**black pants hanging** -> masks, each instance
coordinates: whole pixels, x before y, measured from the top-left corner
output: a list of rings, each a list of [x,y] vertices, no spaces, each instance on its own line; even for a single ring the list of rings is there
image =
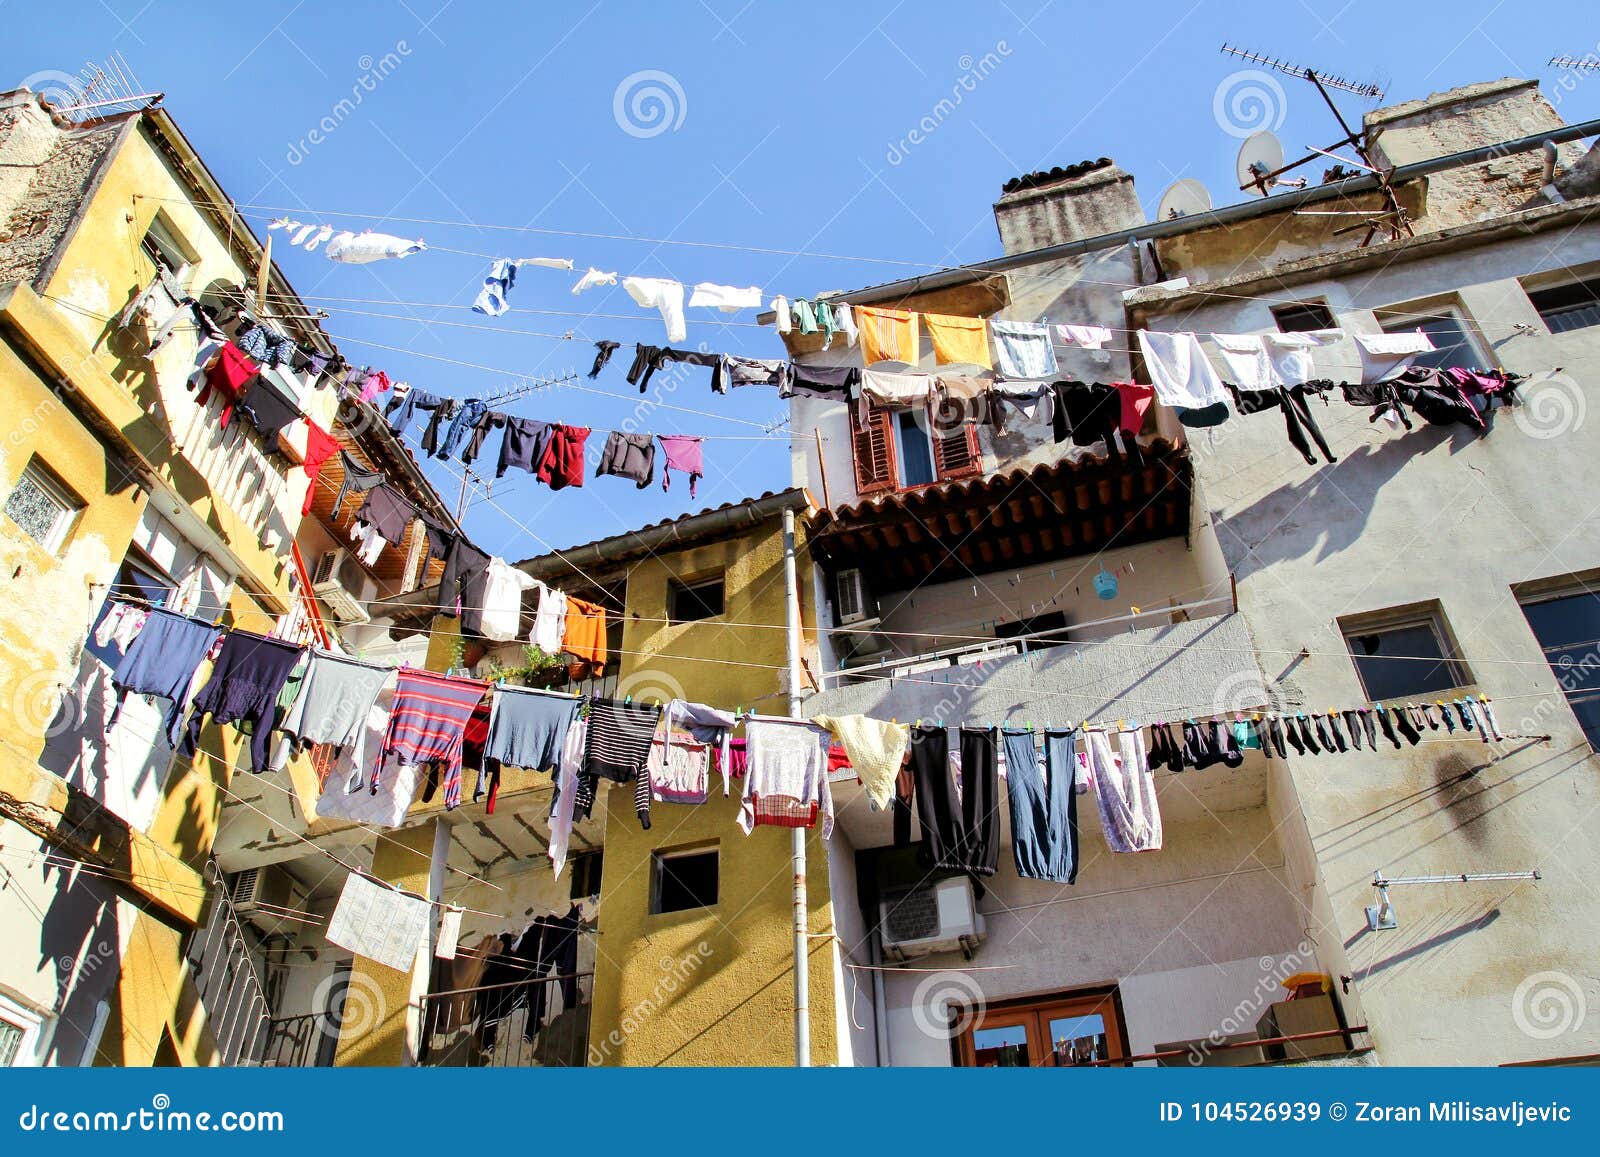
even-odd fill
[[[994,728],[977,729],[962,727],[960,733],[963,823],[962,858],[968,871],[978,876],[992,876],[996,871],[1000,842],[999,829],[1000,825],[998,779],[997,734]]]

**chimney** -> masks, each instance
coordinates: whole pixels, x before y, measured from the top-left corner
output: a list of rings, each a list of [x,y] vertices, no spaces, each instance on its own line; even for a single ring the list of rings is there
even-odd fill
[[[1020,176],[1006,182],[993,209],[1005,254],[1009,255],[1117,231],[1145,223],[1145,217],[1135,191],[1133,178],[1107,157]]]

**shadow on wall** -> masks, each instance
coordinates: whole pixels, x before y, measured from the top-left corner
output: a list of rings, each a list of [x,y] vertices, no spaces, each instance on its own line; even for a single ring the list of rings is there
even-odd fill
[[[1340,458],[1336,464],[1320,466],[1305,478],[1273,488],[1250,504],[1225,515],[1214,515],[1221,545],[1229,567],[1240,581],[1281,562],[1302,558],[1321,563],[1354,545],[1364,533],[1377,496],[1414,458],[1446,443],[1453,455],[1480,439],[1481,435],[1462,426],[1443,428],[1419,424],[1415,430],[1380,444],[1364,444]]]

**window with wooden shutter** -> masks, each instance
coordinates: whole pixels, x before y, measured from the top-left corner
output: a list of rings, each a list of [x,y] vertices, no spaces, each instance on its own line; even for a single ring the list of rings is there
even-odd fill
[[[895,488],[897,483],[897,471],[893,425],[893,412],[889,409],[860,400],[849,406],[858,495],[865,495]]]
[[[936,423],[930,431],[938,480],[943,481],[981,475],[981,457],[977,440],[976,426],[970,422],[961,422],[952,429],[942,431]]]

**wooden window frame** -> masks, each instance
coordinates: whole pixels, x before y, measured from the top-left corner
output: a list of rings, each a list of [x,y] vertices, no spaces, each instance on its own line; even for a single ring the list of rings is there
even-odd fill
[[[1114,1060],[1131,1056],[1120,991],[1114,984],[1001,1002],[986,1007],[953,1042],[954,1062],[958,1067],[977,1067],[975,1033],[984,1029],[1021,1025],[1026,1031],[1030,1067],[1078,1067],[1057,1064],[1057,1055],[1049,1041],[1049,1024],[1053,1020],[1068,1016],[1100,1015],[1105,1026],[1108,1059]]]
[[[848,404],[853,462],[858,497],[887,492],[908,493],[945,482],[980,476],[984,472],[975,423],[963,421],[953,433],[940,434],[932,407],[927,410],[927,433],[934,474],[933,482],[909,486],[901,484],[898,442],[900,436],[898,415],[906,408],[879,405],[862,398]],[[882,455],[875,459],[863,454],[876,455],[880,443]]]

